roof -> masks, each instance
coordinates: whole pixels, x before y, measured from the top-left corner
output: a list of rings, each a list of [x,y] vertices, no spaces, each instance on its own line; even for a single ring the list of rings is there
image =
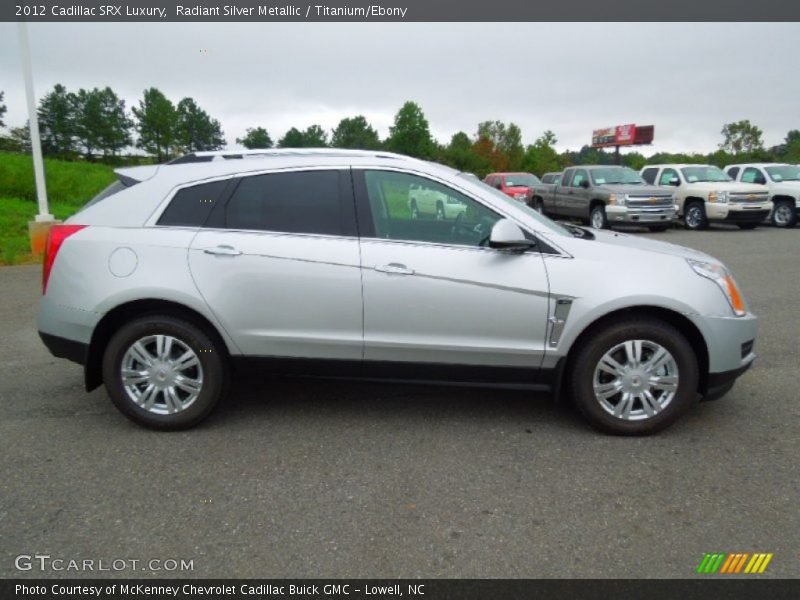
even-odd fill
[[[176,184],[250,172],[284,168],[337,166],[350,165],[375,166],[379,165],[424,163],[424,161],[403,155],[387,152],[324,148],[326,149],[275,149],[236,151],[197,152],[183,156],[166,164],[122,168],[114,170],[120,179],[131,182],[141,182],[152,178],[172,180]]]
[[[674,168],[697,167],[711,167],[716,166],[711,164],[691,163],[666,163],[662,164],[649,164],[644,166],[643,168],[667,168],[665,167]]]

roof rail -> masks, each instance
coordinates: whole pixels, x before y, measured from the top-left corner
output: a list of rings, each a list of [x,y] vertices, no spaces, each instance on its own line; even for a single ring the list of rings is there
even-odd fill
[[[395,153],[379,151],[341,149],[331,148],[281,148],[279,149],[260,149],[236,151],[225,150],[217,151],[202,151],[190,153],[174,159],[168,162],[169,165],[191,163],[208,162],[218,160],[240,159],[252,157],[283,156],[310,156],[353,157],[398,158],[408,158]]]

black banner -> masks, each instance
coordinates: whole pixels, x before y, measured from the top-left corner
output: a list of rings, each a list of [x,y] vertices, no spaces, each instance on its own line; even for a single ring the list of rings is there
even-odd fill
[[[645,2],[641,0],[573,0],[569,2],[534,2],[526,0],[387,0],[383,2],[356,0],[301,1],[281,0],[135,0],[117,3],[113,0],[4,0],[0,4],[0,21],[61,22],[79,21],[114,22],[190,22],[194,21],[221,22],[461,22],[681,22],[749,22],[800,21],[800,3],[783,0],[672,0],[660,2]],[[754,40],[741,40],[742,43],[754,43]],[[740,43],[732,38],[730,44]]]
[[[66,600],[91,598],[108,600],[142,598],[153,600],[193,599],[198,598],[253,600],[384,600],[395,598],[422,600],[505,600],[535,598],[539,599],[596,600],[631,598],[674,598],[682,600],[721,598],[728,600],[767,598],[771,600],[794,600],[800,596],[800,580],[763,580],[745,576],[738,578],[699,578],[690,580],[450,580],[347,580],[343,579],[321,580],[128,580],[7,580],[0,582],[0,596],[3,600],[30,598],[58,598]]]

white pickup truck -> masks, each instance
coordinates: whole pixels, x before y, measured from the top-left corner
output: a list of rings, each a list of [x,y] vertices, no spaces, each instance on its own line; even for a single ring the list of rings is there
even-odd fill
[[[725,166],[724,170],[730,177],[739,182],[763,184],[768,187],[773,206],[771,221],[777,227],[793,227],[798,221],[798,213],[800,213],[800,166],[787,164],[773,163],[751,163]]]
[[[736,182],[716,166],[696,164],[666,164],[662,165],[649,165],[642,169],[641,176],[649,184],[675,187],[675,201],[679,208],[678,213],[683,218],[686,228],[692,230],[706,229],[711,222],[736,224],[740,229],[753,229],[770,214],[772,203],[769,198],[769,192],[766,186],[752,183],[748,184]]]

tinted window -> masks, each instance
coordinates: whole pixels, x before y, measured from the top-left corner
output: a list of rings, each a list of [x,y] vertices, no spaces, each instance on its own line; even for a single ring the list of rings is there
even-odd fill
[[[571,184],[572,187],[580,187],[582,182],[588,180],[588,176],[586,170],[576,170],[573,176]]]
[[[163,213],[158,221],[158,225],[201,227],[205,222],[212,209],[229,182],[227,180],[192,186],[179,190]]]
[[[734,180],[737,176],[739,172],[740,168],[738,167],[731,167],[731,168],[727,170],[727,174]]]
[[[680,183],[679,176],[676,170],[671,168],[667,168],[663,170],[661,175],[659,179],[659,185],[677,185]]]
[[[765,179],[758,169],[751,167],[747,167],[743,172],[741,178],[741,182],[746,183],[756,183],[761,184],[765,183]]]
[[[657,175],[658,169],[656,168],[646,168],[642,173],[642,178],[649,184],[654,184]]]
[[[455,190],[423,177],[388,171],[365,171],[364,176],[369,206],[376,237],[386,239],[427,242],[456,245],[477,246],[485,245],[492,227],[501,217],[481,204]]]
[[[339,171],[306,171],[304,172],[276,173],[242,178],[225,209],[225,224],[227,228],[295,233],[343,235],[343,213],[339,185]]]

